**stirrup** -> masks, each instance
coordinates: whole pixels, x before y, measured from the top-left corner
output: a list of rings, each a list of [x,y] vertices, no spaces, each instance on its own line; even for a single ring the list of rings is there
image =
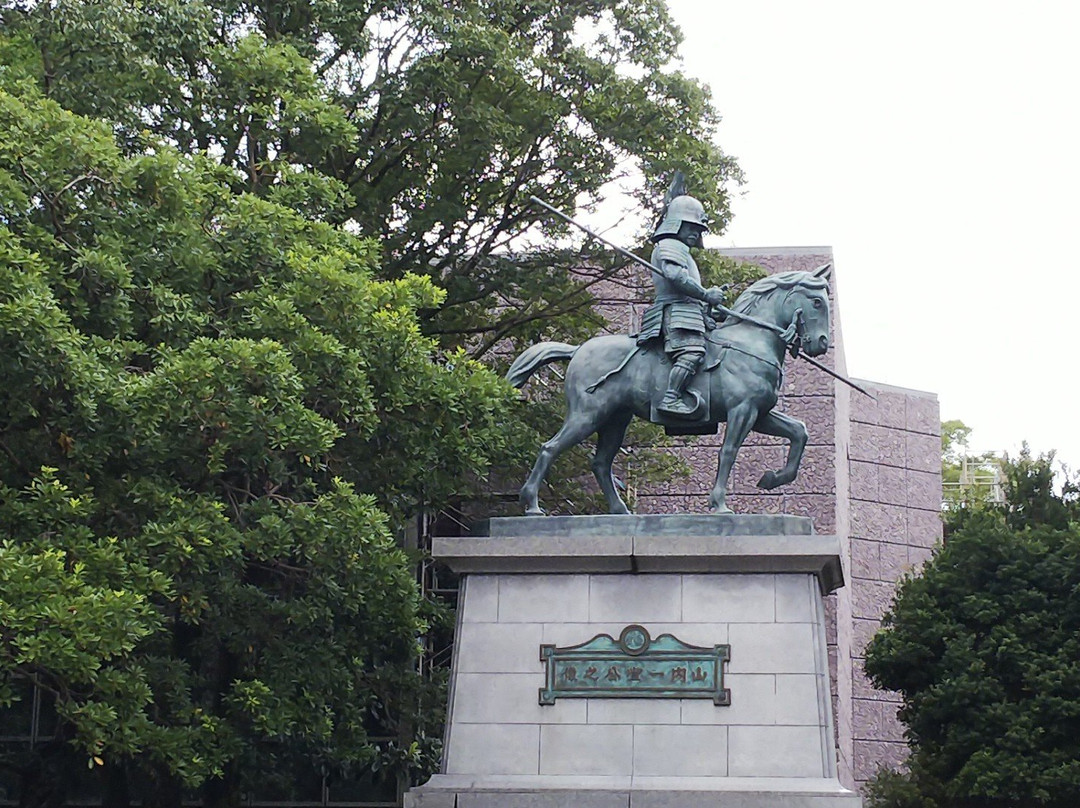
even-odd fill
[[[656,406],[657,410],[684,417],[692,415],[697,411],[697,403],[691,405],[686,402],[683,397],[673,391],[667,391],[662,399]]]

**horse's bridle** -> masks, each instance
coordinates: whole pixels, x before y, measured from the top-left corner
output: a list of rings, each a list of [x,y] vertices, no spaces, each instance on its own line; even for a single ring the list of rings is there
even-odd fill
[[[795,328],[793,338],[788,341],[787,349],[794,358],[802,347],[806,346],[802,308],[797,308],[795,314],[793,324]],[[783,373],[782,365],[772,360],[725,341],[712,339],[709,334],[705,334],[706,341],[737,352],[747,355],[773,367]],[[765,325],[754,318],[749,319],[740,317],[736,314],[736,318],[782,336],[778,326]],[[782,302],[784,305],[796,289],[789,289]]]

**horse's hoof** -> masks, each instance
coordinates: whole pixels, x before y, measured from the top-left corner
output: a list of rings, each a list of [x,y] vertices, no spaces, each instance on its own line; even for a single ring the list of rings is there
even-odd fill
[[[621,508],[616,507],[611,509],[610,512],[613,515],[632,515],[632,511],[628,510],[630,509],[623,504]]]
[[[772,471],[768,471],[762,475],[756,486],[765,490],[771,490],[775,488],[780,484],[777,477],[776,473]]]
[[[710,512],[717,514],[730,514],[735,513],[725,504],[718,504],[715,502],[710,502]]]
[[[525,516],[545,516],[546,512],[538,506],[526,509]]]

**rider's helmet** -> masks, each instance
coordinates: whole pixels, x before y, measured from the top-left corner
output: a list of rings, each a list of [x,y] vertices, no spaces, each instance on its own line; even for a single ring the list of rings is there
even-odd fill
[[[698,226],[707,232],[708,226],[706,214],[702,203],[689,195],[680,195],[671,200],[668,204],[660,221],[655,230],[651,240],[654,242],[667,235],[676,235],[684,222]]]

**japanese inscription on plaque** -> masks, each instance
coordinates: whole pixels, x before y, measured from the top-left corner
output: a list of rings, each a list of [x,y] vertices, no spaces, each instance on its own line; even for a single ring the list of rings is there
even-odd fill
[[[606,634],[601,634],[582,644],[563,648],[548,644],[540,645],[540,660],[546,664],[546,684],[539,692],[539,704],[550,705],[558,698],[710,698],[719,706],[730,705],[730,690],[723,688],[723,664],[730,659],[730,645],[715,645],[710,648],[688,645],[668,633],[653,639],[641,625],[630,625],[623,630],[617,640]]]

